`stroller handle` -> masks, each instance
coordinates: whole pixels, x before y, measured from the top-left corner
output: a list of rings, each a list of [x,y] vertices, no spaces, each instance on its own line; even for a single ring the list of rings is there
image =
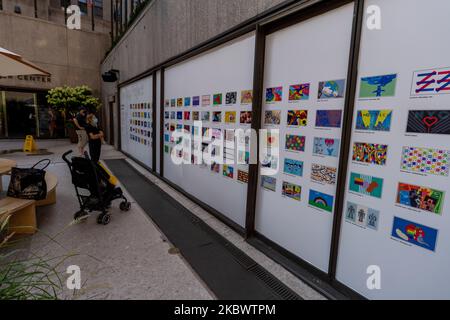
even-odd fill
[[[67,158],[68,155],[74,151],[70,150],[66,152],[62,155],[62,158],[69,166],[71,163]]]

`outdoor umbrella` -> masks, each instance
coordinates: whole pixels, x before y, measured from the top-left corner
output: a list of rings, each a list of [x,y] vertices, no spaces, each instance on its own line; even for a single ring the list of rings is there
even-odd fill
[[[36,66],[30,62],[25,60],[19,55],[0,47],[0,76],[3,77],[9,76],[28,75],[40,75],[49,76],[50,74],[44,70]]]

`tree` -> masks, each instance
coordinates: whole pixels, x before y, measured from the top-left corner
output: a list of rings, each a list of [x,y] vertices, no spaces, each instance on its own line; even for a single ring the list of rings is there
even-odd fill
[[[68,114],[74,116],[82,106],[92,111],[97,111],[101,106],[100,100],[92,95],[92,90],[87,86],[83,86],[73,87],[65,86],[63,87],[57,87],[49,91],[46,97],[49,105],[57,109],[61,112],[67,115]]]

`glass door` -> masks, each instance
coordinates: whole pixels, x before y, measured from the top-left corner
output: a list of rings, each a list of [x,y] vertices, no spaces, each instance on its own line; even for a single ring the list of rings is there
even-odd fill
[[[7,132],[7,137],[12,138],[22,138],[28,135],[38,136],[37,125],[37,115],[36,98],[34,93],[6,91],[4,100],[6,105],[4,109],[6,114]]]

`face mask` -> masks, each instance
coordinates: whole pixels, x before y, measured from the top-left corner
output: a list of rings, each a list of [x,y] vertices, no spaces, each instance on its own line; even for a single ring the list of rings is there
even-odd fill
[[[93,117],[92,122],[94,126],[97,126],[98,124],[98,119],[95,117]]]

